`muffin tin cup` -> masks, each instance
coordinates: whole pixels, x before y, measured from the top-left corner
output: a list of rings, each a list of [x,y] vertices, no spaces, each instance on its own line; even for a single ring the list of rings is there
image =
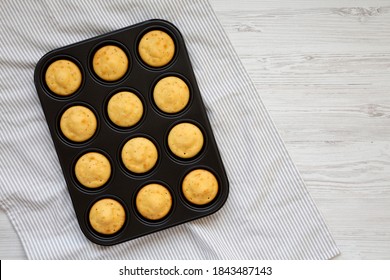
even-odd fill
[[[156,113],[160,114],[164,117],[169,118],[173,118],[177,119],[179,116],[184,115],[187,110],[191,107],[192,99],[192,95],[193,89],[191,84],[187,78],[179,73],[171,72],[167,72],[157,77],[153,82],[151,87],[150,88],[148,97],[152,108],[156,111]],[[154,100],[153,96],[155,87],[160,80],[171,76],[176,77],[181,79],[184,83],[185,82],[189,89],[189,93],[190,93],[188,102],[186,106],[181,110],[175,113],[169,113],[165,112],[160,109],[159,109]]]
[[[139,64],[147,70],[152,71],[163,71],[167,69],[176,62],[180,49],[184,42],[180,33],[172,24],[165,21],[160,20],[159,23],[157,19],[156,24],[152,24],[144,28],[138,35],[135,41],[134,49],[135,57]],[[138,51],[138,46],[143,36],[150,31],[154,30],[159,30],[164,32],[168,34],[172,38],[175,45],[175,52],[171,61],[166,65],[159,67],[153,67],[144,62],[143,61]],[[176,30],[174,30],[163,23],[171,24]],[[181,42],[178,42],[180,38]],[[148,21],[151,22],[153,21]]]
[[[79,87],[75,92],[69,95],[65,95],[65,96],[58,95],[51,91],[45,82],[45,74],[50,64],[58,60],[68,60],[74,63],[79,69],[83,77],[85,77],[85,70],[80,62],[72,56],[61,54],[57,55],[59,56],[54,56],[50,59],[46,61],[44,65],[42,66],[43,68],[44,75],[41,75],[40,79],[40,83],[43,85],[43,89],[45,90],[47,95],[55,100],[62,101],[68,101],[72,99],[77,97],[80,92],[82,92],[85,82],[84,78],[83,78]]]
[[[177,202],[176,201],[177,198],[174,196],[172,188],[166,183],[162,181],[154,180],[147,180],[138,186],[134,193],[132,198],[133,206],[135,210],[136,217],[139,221],[147,226],[154,227],[160,226],[166,223],[168,223],[171,218],[171,216],[175,214],[175,210]],[[150,184],[159,184],[167,188],[170,193],[172,197],[172,205],[170,210],[167,215],[160,219],[156,220],[151,220],[144,217],[140,214],[136,208],[136,199],[138,192],[145,186]]]
[[[82,192],[88,194],[93,194],[95,195],[103,192],[111,183],[112,179],[115,175],[115,171],[112,167],[114,163],[110,155],[104,151],[100,149],[96,148],[92,148],[94,149],[89,149],[83,150],[75,156],[71,164],[72,164],[71,173],[71,177],[73,186],[78,187],[81,193]],[[90,187],[85,186],[79,182],[76,175],[75,168],[77,161],[84,155],[91,152],[93,152],[101,154],[106,157],[109,162],[111,166],[111,174],[107,181],[101,186],[92,188]]]
[[[213,205],[219,201],[217,200],[224,199],[223,194],[224,193],[219,190],[218,190],[217,194],[213,200],[208,203],[204,204],[195,204],[186,199],[184,194],[180,190],[179,198],[183,204],[190,208],[194,211],[197,211],[202,212],[214,207]],[[222,184],[222,180],[217,172],[214,171],[210,166],[199,164],[194,167],[194,165],[190,168],[181,176],[179,184],[181,190],[183,181],[186,176],[186,175],[195,170],[200,169],[206,170],[208,171],[214,175],[217,181],[219,186]]]
[[[164,143],[165,149],[168,153],[172,160],[180,164],[185,165],[192,164],[200,160],[207,152],[209,141],[208,133],[206,133],[206,130],[200,123],[193,119],[184,118],[180,118],[179,120],[175,119],[173,123],[169,126],[166,132],[164,139]],[[182,123],[189,123],[194,125],[199,128],[199,129],[202,133],[203,137],[203,145],[199,152],[195,155],[193,157],[187,158],[183,158],[178,156],[171,151],[168,144],[168,140],[169,132],[177,125],[181,124]]]
[[[90,76],[92,76],[96,81],[97,82],[107,87],[115,86],[115,85],[119,84],[129,76],[133,63],[133,59],[125,45],[115,40],[105,40],[100,42],[99,42],[94,46],[89,54],[88,59],[88,69]],[[93,69],[93,58],[96,53],[99,49],[108,45],[112,45],[118,47],[124,51],[127,57],[128,61],[128,68],[124,75],[120,78],[118,80],[112,81],[107,81],[103,79],[96,74]]]
[[[97,136],[99,134],[99,130],[101,119],[99,116],[98,111],[88,103],[81,101],[72,101],[67,103],[64,107],[60,109],[58,115],[55,116],[56,120],[55,127],[57,137],[66,145],[71,146],[80,147],[89,145]],[[87,108],[92,111],[95,116],[97,123],[97,125],[96,130],[92,136],[84,141],[79,142],[75,141],[72,140],[67,137],[61,132],[60,123],[61,118],[65,111],[74,106],[82,106]]]
[[[136,179],[143,179],[148,178],[159,169],[159,165],[161,164],[161,156],[162,150],[156,139],[152,138],[150,135],[142,133],[137,133],[133,134],[127,138],[118,146],[119,148],[117,152],[117,166],[121,168],[122,172],[131,178]],[[158,156],[157,160],[153,167],[149,170],[145,172],[141,173],[137,173],[132,171],[128,169],[127,168],[123,162],[122,157],[122,150],[125,144],[130,140],[137,137],[141,137],[147,139],[153,143],[157,150]]]
[[[121,235],[124,234],[125,230],[130,222],[129,215],[126,215],[126,218],[122,227],[116,233],[112,235],[104,234],[98,232],[94,229],[93,228],[90,223],[87,223],[85,228],[81,228],[84,232],[84,234],[88,234],[89,236],[99,240],[105,240],[106,244],[108,242],[118,242],[115,240],[119,240],[121,239]],[[107,199],[107,198],[116,200],[117,201],[121,204],[127,214],[129,212],[127,205],[120,197],[107,194],[109,195],[102,195],[96,196],[95,200],[91,201],[87,208],[87,211],[85,211],[84,216],[84,220],[88,220],[89,218],[89,214],[92,207],[96,202],[102,199]]]
[[[108,93],[105,100],[103,101],[101,109],[103,117],[104,117],[104,121],[112,128],[121,132],[128,132],[136,130],[139,126],[141,126],[145,118],[145,117],[148,113],[149,108],[148,107],[144,95],[143,95],[134,88],[130,87],[125,87],[121,86],[123,87],[116,87],[112,92]],[[111,121],[109,115],[108,117],[107,107],[110,100],[114,95],[122,91],[126,91],[131,92],[137,96],[140,100],[142,104],[143,108],[143,114],[140,119],[137,123],[133,125],[128,127],[120,126],[116,124]]]
[[[157,19],[147,21],[51,51],[42,57],[35,68],[34,81],[72,201],[75,214],[81,230],[88,239],[97,244],[108,246],[131,240],[161,230],[213,214],[223,206],[227,199],[229,191],[229,182],[211,128],[182,35],[172,23]],[[178,113],[168,114],[160,111],[153,102],[153,89],[158,80],[167,76],[176,76],[186,82],[190,91],[190,98],[186,107]],[[137,211],[135,204],[136,195],[140,188],[150,183],[159,183],[167,187],[171,193],[173,203],[169,214],[160,220],[153,221],[143,218]],[[80,156],[91,151],[102,152],[111,162],[111,177],[104,186],[94,189],[85,188],[77,181],[74,171],[75,163]],[[76,62],[83,76],[81,86],[74,94],[67,96],[58,96],[49,90],[45,82],[45,73],[50,63],[63,58]],[[126,141],[137,136],[146,137],[154,143],[159,153],[156,165],[148,173],[136,174],[127,170],[121,159],[121,150]],[[84,142],[75,142],[68,139],[63,135],[59,124],[62,112],[74,105],[83,105],[92,110],[96,116],[97,126],[94,136]],[[118,80],[112,82],[102,81],[94,72],[92,65],[93,55],[98,48],[112,43],[121,47],[128,57],[129,65],[126,74]],[[219,187],[217,195],[214,200],[206,205],[196,206],[187,201],[181,191],[183,178],[193,169],[205,169],[211,171],[217,179]],[[143,62],[138,53],[138,45],[143,35],[152,30],[162,30],[172,37],[175,46],[175,52],[171,61],[162,67],[152,67]],[[119,127],[113,124],[108,117],[107,106],[110,97],[122,90],[133,91],[141,100],[144,107],[144,114],[138,123],[128,128]],[[89,221],[89,212],[94,202],[105,198],[114,198],[122,204],[126,213],[125,223],[117,233],[108,235],[98,233],[92,227]],[[198,126],[203,133],[204,143],[200,152],[192,158],[188,159],[177,158],[170,150],[167,143],[168,133],[173,126],[182,122],[189,122]]]

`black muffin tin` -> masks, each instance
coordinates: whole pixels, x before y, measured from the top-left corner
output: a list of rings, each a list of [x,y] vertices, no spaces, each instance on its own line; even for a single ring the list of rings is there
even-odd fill
[[[41,104],[48,124],[81,230],[93,242],[103,245],[113,245],[212,214],[222,207],[228,196],[228,181],[210,125],[182,35],[174,25],[164,20],[150,20],[129,27],[51,51],[41,58],[35,69],[34,80]],[[186,82],[190,90],[190,102],[184,110],[176,114],[167,114],[160,111],[154,103],[152,96],[153,89],[158,80],[171,75],[179,77]],[[139,215],[135,207],[135,196],[139,189],[149,183],[159,183],[167,187],[172,194],[173,204],[171,211],[166,217],[158,221],[147,220]],[[59,126],[60,117],[67,108],[76,105],[83,105],[91,109],[96,115],[98,124],[96,132],[92,138],[82,143],[71,142],[62,135]],[[121,160],[121,150],[126,141],[137,136],[143,136],[151,140],[157,146],[159,157],[156,166],[148,173],[139,175],[129,172],[124,166]],[[130,90],[139,96],[144,106],[144,114],[140,122],[131,128],[120,128],[111,123],[107,115],[107,103],[112,94],[122,90]],[[100,189],[87,189],[77,182],[74,172],[75,163],[80,156],[89,151],[96,151],[105,155],[111,163],[112,171],[109,181]],[[144,34],[152,30],[162,30],[171,36],[175,43],[175,55],[169,64],[160,68],[151,67],[142,62],[137,50],[139,41]],[[114,235],[103,235],[94,231],[89,223],[89,210],[96,201],[107,197],[116,199],[124,206],[127,218],[123,228]],[[219,190],[216,198],[209,205],[197,206],[186,201],[181,191],[181,182],[187,173],[198,168],[207,169],[215,175],[219,184]],[[57,96],[49,90],[45,83],[45,73],[49,65],[59,59],[69,59],[78,65],[83,75],[83,81],[76,93],[66,97]],[[129,68],[124,77],[114,82],[105,82],[98,78],[92,68],[92,56],[98,48],[109,44],[117,45],[125,51],[129,60]],[[172,154],[167,145],[167,134],[173,126],[182,122],[195,123],[203,132],[204,146],[198,155],[190,159],[181,159]]]

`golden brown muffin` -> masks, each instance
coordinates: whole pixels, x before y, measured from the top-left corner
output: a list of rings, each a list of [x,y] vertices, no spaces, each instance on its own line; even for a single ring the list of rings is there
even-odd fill
[[[77,162],[75,166],[75,174],[78,181],[84,186],[90,188],[97,188],[103,186],[107,182],[110,177],[111,173],[111,166],[109,160],[105,156],[100,153],[94,152],[88,152],[80,157]]]
[[[125,52],[120,48],[116,46],[112,45],[108,45],[99,49],[95,54],[93,58],[93,69],[96,74],[102,79],[106,81],[114,81],[118,80],[124,76],[128,68],[128,63],[129,65],[128,59]]]
[[[77,105],[69,108],[65,111],[61,117],[60,122],[60,128],[65,137],[72,141],[77,142],[82,142],[87,140],[91,138],[94,134],[97,128],[97,120],[93,112],[89,109],[83,106]]]
[[[126,142],[122,150],[121,157],[122,155],[122,160],[126,168],[132,172],[137,173],[143,173],[147,172],[152,169],[155,165],[157,161],[158,157],[158,153],[157,149],[153,143],[149,139],[142,137],[135,137]]]
[[[187,174],[184,179],[182,185],[182,190],[185,197],[188,201],[194,204],[199,205],[203,205],[208,203],[214,200],[218,192],[218,182],[214,175],[210,172],[206,170],[202,169],[196,169]]]
[[[184,81],[177,77],[173,76],[169,76],[162,79],[157,83],[154,89],[153,94],[154,101],[158,108],[162,111],[166,113],[175,113],[179,112],[185,108],[189,101],[190,94],[189,89],[187,85]]]
[[[160,30],[153,30],[145,34],[141,39],[138,47],[138,51],[141,58],[147,65],[154,67],[161,67],[167,65],[172,59],[174,55],[175,51],[175,46],[174,42],[170,36],[166,33]]]
[[[82,80],[82,76],[81,72],[79,68],[76,64],[68,60],[62,59],[51,63],[46,71],[45,76],[45,81],[50,90],[54,93],[61,96],[68,96],[76,92],[79,88],[81,84]]]
[[[90,224],[94,230],[101,234],[110,235],[114,234],[120,230],[123,226],[126,219],[126,215],[124,207],[117,201],[113,199],[109,198],[105,198],[98,201],[91,207],[89,214],[89,218]]]
[[[151,220],[158,220],[164,218],[169,212],[172,206],[172,196],[167,188],[159,184],[149,184],[141,188],[136,197],[136,207],[139,213],[145,218]]]
[[[139,122],[142,117],[143,113],[143,105],[140,99],[134,93],[126,91],[116,93],[114,96],[112,96],[108,103],[107,109],[110,120],[115,124],[122,127],[129,127],[133,126]]]
[[[196,156],[201,150],[203,146],[204,140],[203,135],[201,131],[198,127],[193,124],[189,123],[180,123],[173,127],[169,133],[168,138],[168,145],[171,151],[177,156],[181,158],[185,158],[187,159]]]

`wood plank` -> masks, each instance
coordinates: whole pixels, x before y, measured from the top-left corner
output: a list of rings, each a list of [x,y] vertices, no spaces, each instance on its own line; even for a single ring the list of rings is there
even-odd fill
[[[305,1],[301,0],[287,1],[229,1],[213,0],[212,4],[219,18],[257,89],[280,133],[309,190],[342,252],[338,259],[390,259],[390,206],[390,120],[390,96],[388,92],[390,85],[389,73],[390,67],[390,1]]]

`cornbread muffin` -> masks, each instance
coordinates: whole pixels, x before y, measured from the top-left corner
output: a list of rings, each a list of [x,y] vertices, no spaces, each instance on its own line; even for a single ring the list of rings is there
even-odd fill
[[[140,99],[134,93],[126,91],[116,93],[114,96],[112,96],[108,103],[107,109],[110,120],[115,124],[121,127],[131,127],[139,122],[143,114],[143,105]]]
[[[45,76],[45,81],[49,89],[54,93],[61,96],[68,96],[76,92],[79,88],[81,84],[82,80],[82,74],[79,68],[76,64],[68,60],[62,59],[56,61],[51,64],[46,71]]]
[[[172,152],[172,153],[181,158],[187,159],[196,156],[201,150],[203,146],[204,140],[203,134],[199,128],[193,124],[189,123],[180,123],[172,128],[168,136],[168,144],[169,148]]]
[[[179,112],[185,108],[189,101],[190,94],[189,89],[187,85],[184,81],[177,77],[170,76],[162,79],[157,83],[154,89],[153,94],[154,101],[158,108],[162,111],[166,113],[175,113]]]
[[[184,179],[182,185],[182,190],[185,197],[188,201],[194,204],[199,205],[203,205],[213,201],[216,196],[218,192],[218,184],[217,180],[214,175],[210,172],[206,170],[202,169],[196,169],[187,174]]]
[[[142,137],[135,137],[126,142],[122,150],[121,156],[124,164],[126,168],[132,172],[137,173],[143,173],[147,172],[152,169],[155,165],[157,161],[158,157],[158,153],[157,149],[153,143],[149,139]]]
[[[114,234],[120,230],[123,226],[125,222],[126,218],[126,214],[123,206],[117,201],[113,199],[109,198],[105,198],[98,201],[91,207],[89,214],[89,218],[90,224],[94,230],[101,234],[110,235]]]
[[[174,42],[170,36],[166,33],[160,30],[154,30],[145,34],[141,39],[138,47],[138,51],[141,58],[147,65],[154,67],[161,67],[167,65],[172,59],[174,55],[175,51],[175,46]]]
[[[169,212],[172,206],[172,196],[167,188],[159,184],[149,184],[141,188],[136,197],[136,207],[139,213],[145,218],[151,220],[158,220],[164,218]]]
[[[60,122],[60,128],[65,137],[72,141],[77,142],[82,142],[87,140],[91,138],[94,134],[97,128],[97,120],[93,112],[89,109],[83,106],[77,105],[69,108],[65,111],[61,117]]]
[[[80,157],[77,162],[75,166],[75,174],[78,181],[84,186],[88,188],[97,188],[103,186],[107,182],[110,177],[111,173],[111,166],[109,160],[105,156],[100,153],[94,152],[89,152]]]
[[[116,46],[112,45],[108,45],[101,48],[94,54],[93,61],[93,69],[96,74],[102,79],[106,81],[114,81],[118,80],[124,76],[128,68],[128,63],[129,65],[128,59],[125,52],[120,48]]]

